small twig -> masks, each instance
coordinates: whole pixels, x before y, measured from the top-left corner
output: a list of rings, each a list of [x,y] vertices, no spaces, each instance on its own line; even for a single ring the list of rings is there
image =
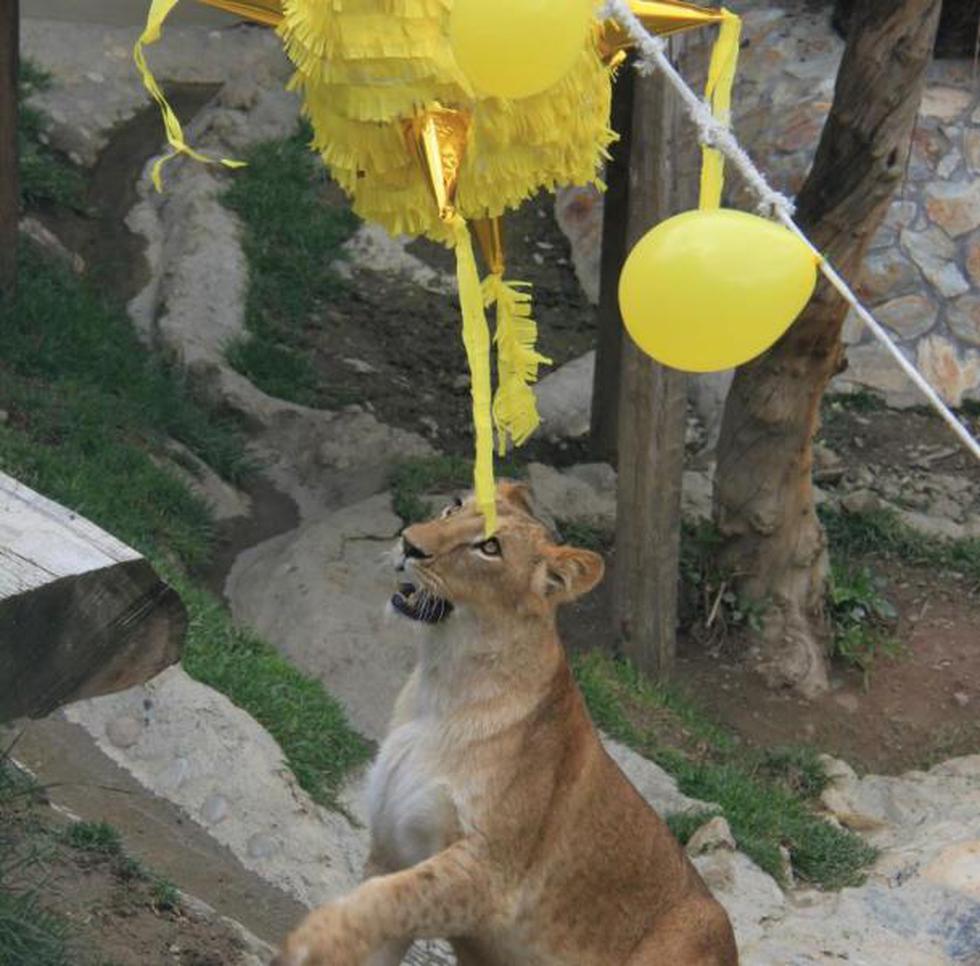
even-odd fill
[[[710,629],[719,611],[723,596],[727,588],[727,581],[723,580],[721,584],[710,612],[706,621],[706,628]]]

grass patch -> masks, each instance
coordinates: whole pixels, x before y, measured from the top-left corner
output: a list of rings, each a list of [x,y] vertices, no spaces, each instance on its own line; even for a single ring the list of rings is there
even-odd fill
[[[824,779],[815,755],[805,749],[782,749],[759,753],[743,749],[692,705],[670,689],[644,680],[631,666],[597,652],[575,657],[573,668],[595,722],[601,729],[658,763],[674,776],[682,793],[717,805],[728,821],[739,847],[767,872],[779,880],[783,874],[780,846],[787,846],[796,876],[825,888],[838,888],[859,883],[876,852],[855,834],[834,827],[815,814],[809,803],[823,786]],[[690,836],[700,823],[693,818],[677,816],[669,818],[679,837]]]
[[[833,558],[842,566],[852,565],[855,560],[873,555],[878,559],[895,559],[914,566],[961,573],[973,583],[980,584],[980,539],[944,540],[923,535],[906,526],[893,510],[885,508],[859,513],[852,513],[820,507],[819,514],[827,533]]]
[[[370,756],[370,745],[350,728],[338,703],[315,681],[305,678],[261,639],[234,628],[225,608],[194,585],[187,572],[207,561],[212,541],[212,522],[206,507],[159,461],[169,436],[180,440],[225,477],[238,480],[249,468],[236,428],[196,402],[176,372],[155,364],[137,341],[124,314],[101,300],[69,272],[46,263],[29,248],[22,257],[22,273],[16,301],[0,305],[0,406],[8,415],[0,430],[0,466],[26,484],[82,514],[146,555],[178,590],[190,612],[191,624],[183,666],[196,678],[228,695],[274,734],[302,786],[321,803],[332,804],[346,770]]]
[[[406,525],[428,519],[433,512],[423,497],[429,493],[468,488],[472,485],[472,461],[457,456],[416,457],[403,461],[393,469],[389,482],[392,494],[392,504],[395,512]]]
[[[471,459],[450,455],[439,455],[428,457],[418,457],[405,460],[395,466],[389,478],[389,483],[394,511],[406,525],[429,519],[433,514],[432,509],[423,497],[430,494],[457,491],[466,492],[472,488],[473,474],[473,463]],[[498,479],[520,479],[526,476],[526,467],[508,459],[496,461],[496,474]]]
[[[867,390],[860,390],[850,393],[837,393],[824,395],[823,405],[830,410],[837,409],[863,414],[881,411],[885,408],[885,400],[877,394]]]
[[[290,139],[259,144],[245,154],[249,165],[235,176],[222,200],[244,221],[244,251],[248,260],[250,279],[245,313],[250,338],[229,347],[229,362],[265,393],[310,406],[318,401],[318,376],[307,351],[303,330],[319,305],[335,296],[343,283],[330,266],[340,254],[340,246],[353,234],[358,220],[348,209],[331,206],[324,199],[326,175],[318,157],[309,149],[310,131],[305,125]]]
[[[608,531],[585,522],[558,519],[555,524],[564,544],[603,553],[608,551],[612,548],[614,535]]]
[[[17,840],[15,834],[16,816],[32,804],[36,785],[33,780],[10,762],[6,752],[0,750],[0,966],[70,966],[67,923],[45,911],[40,904],[38,890],[27,883],[28,871],[40,866],[42,856],[39,849],[32,843],[25,845]]]
[[[19,79],[18,147],[21,203],[27,208],[43,204],[53,204],[80,210],[84,201],[84,181],[80,171],[62,159],[43,143],[43,134],[46,122],[43,114],[26,103],[30,96],[47,88],[50,83],[50,76],[28,61],[21,61]]]
[[[827,594],[828,613],[833,631],[833,647],[835,655],[863,672],[865,690],[869,685],[872,668],[880,657],[897,657],[903,648],[893,634],[898,618],[897,610],[883,594],[883,581],[874,577],[868,567],[847,566],[834,562]]]
[[[122,843],[118,831],[112,826],[105,822],[88,822],[80,821],[68,826],[65,832],[64,839],[67,844],[77,849],[106,856],[118,856],[122,854]]]
[[[765,608],[762,603],[751,601],[737,592],[736,583],[729,572],[719,566],[718,559],[724,540],[712,521],[701,521],[697,523],[682,522],[680,549],[680,585],[679,610],[681,622],[695,638],[710,648],[724,641],[731,635],[747,630],[759,630]]]

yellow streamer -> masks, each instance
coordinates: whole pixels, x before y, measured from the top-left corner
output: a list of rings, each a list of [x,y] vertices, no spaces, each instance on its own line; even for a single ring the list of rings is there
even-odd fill
[[[485,520],[485,536],[493,536],[497,526],[493,458],[493,439],[490,362],[490,335],[485,315],[482,290],[469,231],[465,220],[456,213],[450,223],[454,233],[457,268],[457,280],[462,316],[463,340],[470,369],[472,405],[475,440],[474,488],[477,505]]]
[[[501,273],[493,273],[483,283],[484,302],[488,307],[496,303],[496,334],[498,387],[493,402],[493,418],[498,434],[498,452],[501,457],[506,454],[508,438],[516,445],[523,445],[540,423],[535,396],[530,384],[537,381],[538,366],[552,361],[536,351],[537,326],[531,315],[531,295],[521,289],[530,287],[529,283],[504,281]]]
[[[732,90],[737,62],[741,29],[741,19],[723,8],[719,35],[713,48],[705,96],[711,105],[713,114],[719,121],[727,126],[730,122]],[[723,186],[724,168],[724,156],[716,149],[705,145],[703,152],[700,192],[700,209],[712,209],[720,207]]]
[[[154,78],[145,58],[144,47],[158,41],[161,35],[163,22],[179,0],[153,0],[149,11],[145,29],[135,45],[133,54],[135,63],[146,88],[161,109],[168,142],[173,149],[154,163],[151,173],[153,183],[158,192],[162,190],[161,169],[166,162],[180,153],[204,163],[220,163],[230,168],[244,167],[244,162],[208,157],[194,150],[186,143],[180,123]]]

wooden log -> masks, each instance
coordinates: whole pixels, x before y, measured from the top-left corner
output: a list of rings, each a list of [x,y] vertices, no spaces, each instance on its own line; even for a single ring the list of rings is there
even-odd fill
[[[40,717],[71,701],[121,690],[144,682],[178,660],[187,624],[186,610],[176,592],[162,581],[144,557],[89,522],[0,472],[0,722],[19,717]]]
[[[618,412],[618,461],[616,547],[612,581],[614,621],[620,649],[640,670],[657,679],[670,676],[676,649],[682,481],[686,422],[686,374],[660,365],[641,352],[630,338],[624,336]],[[657,222],[696,205],[699,158],[692,130],[672,89],[658,72],[635,79],[628,194],[629,206],[626,237],[627,251]],[[685,67],[695,62],[703,47],[685,36],[671,38],[671,55],[676,60],[683,52]]]
[[[610,157],[605,170],[606,191],[604,205],[600,271],[600,293],[597,319],[598,323],[591,415],[590,443],[594,458],[615,464],[618,438],[618,413],[623,347],[623,324],[619,306],[618,291],[619,277],[628,252],[626,238],[629,203],[629,176],[634,89],[636,72],[631,61],[621,67],[614,84],[611,122],[620,139],[610,148]]]
[[[19,0],[0,0],[0,295],[12,293],[16,286],[16,260],[19,216],[18,123],[17,89],[19,54]]]

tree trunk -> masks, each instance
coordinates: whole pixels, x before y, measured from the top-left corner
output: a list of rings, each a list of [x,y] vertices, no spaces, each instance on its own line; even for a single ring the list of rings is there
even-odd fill
[[[629,207],[629,172],[634,94],[636,73],[631,60],[621,67],[614,84],[610,126],[619,134],[619,139],[611,148],[611,157],[605,169],[606,191],[603,204],[598,325],[591,411],[590,443],[594,457],[615,464],[617,446],[619,397],[622,362],[623,324],[619,308],[618,289],[619,277],[628,251],[626,238]]]
[[[618,416],[618,460],[616,554],[613,575],[613,600],[615,624],[622,651],[637,667],[653,677],[664,678],[670,674],[675,657],[680,527],[680,507],[686,421],[686,374],[659,365],[642,353],[628,337],[623,338]],[[698,166],[693,129],[682,115],[678,100],[660,73],[635,78],[628,194],[629,214],[626,230],[627,251],[656,223],[695,204]],[[675,59],[686,46],[686,37],[670,41]]]
[[[19,206],[17,94],[19,46],[19,0],[0,0],[0,294],[9,294],[15,289]]]
[[[831,378],[846,366],[840,334],[847,305],[823,280],[809,306],[775,347],[737,372],[726,404],[719,444],[715,497],[717,523],[723,536],[722,562],[737,575],[742,593],[767,607],[762,631],[760,668],[773,686],[791,685],[806,696],[827,688],[827,629],[824,611],[828,559],[825,536],[815,512],[811,477],[812,441],[819,426],[820,401]],[[940,0],[868,0],[855,18],[838,75],[833,104],[810,173],[797,200],[797,222],[845,277],[855,279],[869,243],[903,175],[939,14]]]

